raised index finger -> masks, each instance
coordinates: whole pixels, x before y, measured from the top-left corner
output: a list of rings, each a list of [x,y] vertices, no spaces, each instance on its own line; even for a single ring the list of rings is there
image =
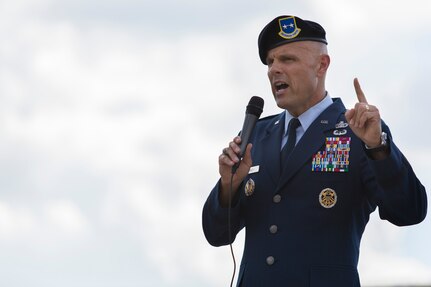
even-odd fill
[[[366,98],[360,86],[359,82],[357,78],[354,78],[354,85],[355,91],[357,95],[357,97],[360,103],[368,103]]]

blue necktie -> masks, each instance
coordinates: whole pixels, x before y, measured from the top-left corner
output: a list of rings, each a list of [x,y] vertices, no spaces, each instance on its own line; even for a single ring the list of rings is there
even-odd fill
[[[299,120],[297,118],[293,118],[289,121],[288,128],[288,137],[287,142],[283,148],[282,147],[281,156],[281,170],[283,170],[286,163],[287,162],[290,155],[295,146],[296,142],[296,129],[301,125]]]

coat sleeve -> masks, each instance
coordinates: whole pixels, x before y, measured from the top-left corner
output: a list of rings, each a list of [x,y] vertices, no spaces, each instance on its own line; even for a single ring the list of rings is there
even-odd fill
[[[220,246],[232,243],[240,230],[244,227],[244,223],[241,217],[240,208],[239,191],[233,199],[231,209],[222,207],[220,204],[219,197],[220,179],[214,188],[213,188],[204,205],[202,216],[202,220],[203,230],[206,238],[209,243],[214,246]],[[229,224],[229,216],[230,218],[230,227]],[[231,232],[229,233],[229,227]],[[241,190],[242,185],[240,187]]]
[[[368,179],[368,190],[372,195],[373,201],[378,205],[380,218],[387,220],[396,225],[401,226],[417,224],[425,219],[427,211],[427,197],[425,188],[416,176],[411,166],[405,157],[393,142],[389,129],[385,124],[383,128],[388,135],[388,142],[390,153],[386,159],[382,160],[374,160],[367,158],[367,165],[371,168],[372,180]]]

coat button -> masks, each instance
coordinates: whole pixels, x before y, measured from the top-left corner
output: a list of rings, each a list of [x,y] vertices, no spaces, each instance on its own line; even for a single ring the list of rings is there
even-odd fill
[[[278,229],[278,226],[276,225],[271,225],[269,229],[270,233],[273,234],[277,233]]]
[[[276,259],[272,256],[268,256],[266,259],[267,266],[268,265],[270,266],[274,264],[275,260]]]
[[[275,196],[274,194],[273,201],[275,203],[279,203],[281,200],[281,195],[277,194]]]

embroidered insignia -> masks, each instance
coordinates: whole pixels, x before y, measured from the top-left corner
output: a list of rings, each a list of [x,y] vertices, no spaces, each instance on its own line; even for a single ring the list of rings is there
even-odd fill
[[[341,121],[335,125],[335,127],[336,129],[345,128],[348,126],[348,123],[344,122],[345,121]]]
[[[319,151],[313,156],[312,161],[312,172],[348,172],[349,168],[349,159],[350,145],[351,137],[326,137],[325,151]]]
[[[295,18],[291,16],[289,17],[279,19],[280,31],[278,34],[283,38],[287,39],[291,39],[296,37],[300,34],[301,29],[297,27]]]
[[[343,130],[334,130],[333,133],[334,135],[339,136],[344,135],[348,132],[347,131],[346,129],[341,129]]]
[[[254,192],[255,187],[255,183],[251,178],[246,182],[245,189],[245,195],[247,196],[251,196]]]
[[[334,207],[337,202],[337,195],[335,191],[333,189],[329,188],[326,188],[322,190],[319,195],[319,201],[322,207],[326,208],[330,208]]]

